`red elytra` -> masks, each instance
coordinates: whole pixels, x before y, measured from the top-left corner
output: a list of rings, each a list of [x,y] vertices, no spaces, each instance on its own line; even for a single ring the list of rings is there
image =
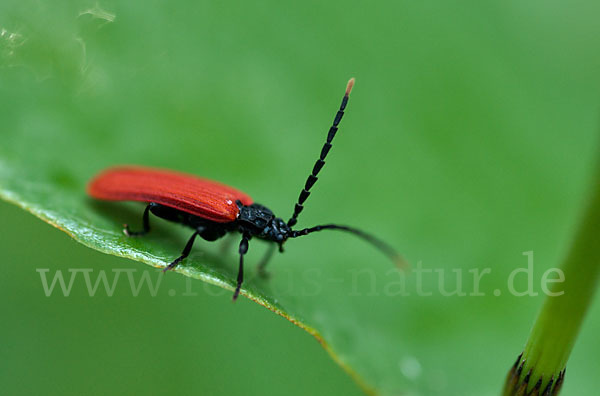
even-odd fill
[[[219,223],[233,222],[238,216],[239,210],[236,200],[241,201],[245,205],[250,205],[254,202],[249,196],[240,191],[221,183],[191,175],[174,171],[140,166],[119,166],[105,170],[94,178],[90,183],[87,190],[92,197],[103,200],[153,202],[167,206]]]

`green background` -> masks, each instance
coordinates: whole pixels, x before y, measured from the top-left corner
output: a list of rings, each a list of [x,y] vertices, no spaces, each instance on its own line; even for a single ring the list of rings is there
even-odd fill
[[[544,270],[557,266],[565,252],[584,201],[597,145],[600,74],[598,3],[590,1],[434,2],[164,2],[44,2],[3,0],[0,6],[0,188],[20,199],[24,197],[67,218],[91,216],[114,226],[139,219],[140,205],[93,205],[84,194],[85,182],[99,170],[113,164],[132,163],[171,168],[220,180],[244,191],[286,218],[320,147],[349,77],[356,76],[357,84],[330,157],[299,221],[303,227],[325,222],[348,223],[375,232],[401,250],[411,265],[447,271],[449,289],[453,288],[451,269],[492,269],[480,287],[485,297],[416,296],[414,275],[407,282],[411,296],[384,296],[391,264],[365,244],[334,232],[288,242],[286,254],[274,257],[271,281],[265,285],[255,277],[254,266],[264,246],[253,242],[248,260],[248,288],[268,291],[282,306],[320,332],[340,361],[352,368],[367,386],[385,395],[498,395],[506,372],[521,351],[543,297],[511,297],[506,286],[510,271],[526,265],[525,251],[534,251],[536,292]],[[230,292],[177,274],[166,275],[155,298],[146,288],[135,298],[124,281],[110,298],[101,290],[91,298],[82,282],[76,282],[71,295],[45,297],[37,268],[92,270],[135,269],[155,277],[159,272],[135,261],[99,254],[15,207],[0,202],[2,269],[1,281],[0,380],[5,394],[361,394],[361,390],[308,333],[244,298],[232,305]],[[600,307],[593,305],[567,370],[564,395],[591,395],[597,389]],[[235,271],[234,242],[227,257],[217,247],[199,241],[194,252],[200,263],[207,254],[220,257],[216,267],[231,277]],[[149,243],[168,240],[170,253],[181,249],[189,232],[160,222],[158,236]],[[375,275],[375,293],[368,277],[352,275],[362,268]],[[429,276],[422,288],[437,291],[437,277]],[[199,295],[183,296],[187,286]]]

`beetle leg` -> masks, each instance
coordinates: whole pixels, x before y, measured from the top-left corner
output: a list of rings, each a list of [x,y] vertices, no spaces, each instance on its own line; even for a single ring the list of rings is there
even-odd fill
[[[258,274],[261,278],[265,279],[269,278],[270,274],[266,271],[266,266],[270,260],[274,252],[275,248],[275,243],[270,243],[267,251],[258,265]]]
[[[240,243],[239,247],[239,251],[240,257],[239,266],[237,278],[237,282],[233,297],[233,301],[235,301],[239,295],[241,286],[243,281],[243,259],[248,250],[249,244],[249,235],[244,234]]]
[[[134,232],[130,231],[129,226],[128,224],[124,224],[124,228],[123,231],[125,235],[131,237],[140,236],[144,235],[150,231],[149,218],[149,212],[151,208],[157,204],[152,203],[149,203],[146,207],[143,214],[143,229],[142,231]]]
[[[166,267],[163,270],[163,272],[174,269],[182,260],[189,256],[190,253],[194,242],[197,235],[198,236],[204,229],[202,228],[198,228],[194,233],[188,241],[184,248],[181,255]]]

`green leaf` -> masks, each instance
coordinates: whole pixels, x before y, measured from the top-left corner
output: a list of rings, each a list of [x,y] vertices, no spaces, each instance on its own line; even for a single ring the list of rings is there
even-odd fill
[[[585,196],[596,142],[600,54],[594,49],[600,36],[596,2],[583,2],[576,11],[569,5],[548,6],[541,1],[502,8],[477,1],[462,5],[396,2],[366,10],[363,5],[344,2],[260,3],[189,2],[175,6],[113,2],[59,4],[9,0],[0,3],[0,195],[95,249],[162,268],[180,254],[190,231],[154,218],[155,229],[147,237],[132,239],[122,235],[122,223],[140,224],[143,206],[132,203],[100,203],[85,195],[86,182],[101,169],[118,164],[136,164],[169,168],[218,180],[246,192],[286,219],[322,144],[348,78],[354,76],[357,82],[328,161],[299,219],[299,226],[341,222],[373,232],[400,250],[413,266],[408,274],[399,273],[382,255],[350,236],[327,232],[287,243],[285,252],[270,263],[271,280],[261,280],[254,271],[265,246],[252,240],[243,294],[299,325],[320,340],[326,349],[364,388],[375,394],[471,395],[498,394],[506,368],[521,348],[542,299],[541,275],[563,256]],[[235,250],[223,254],[222,247],[198,240],[191,256],[176,270],[181,274],[232,289],[237,268]],[[574,351],[569,376],[574,394],[592,394],[597,385],[592,363],[600,353],[598,342],[584,333]],[[534,251],[533,295],[517,296],[509,291],[508,280],[514,269],[526,267],[528,251]],[[520,273],[514,286],[519,291],[527,290],[528,280]],[[446,295],[455,289],[459,274],[465,295]],[[476,292],[472,278],[487,269]],[[598,309],[590,315],[590,326],[599,324]]]

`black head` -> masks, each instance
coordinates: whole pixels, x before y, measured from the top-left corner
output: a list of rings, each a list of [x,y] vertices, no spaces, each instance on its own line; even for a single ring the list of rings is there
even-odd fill
[[[281,245],[290,235],[291,231],[283,219],[276,217],[271,210],[257,203],[245,206],[238,202],[240,210],[237,221],[241,231],[265,240],[273,241]]]

